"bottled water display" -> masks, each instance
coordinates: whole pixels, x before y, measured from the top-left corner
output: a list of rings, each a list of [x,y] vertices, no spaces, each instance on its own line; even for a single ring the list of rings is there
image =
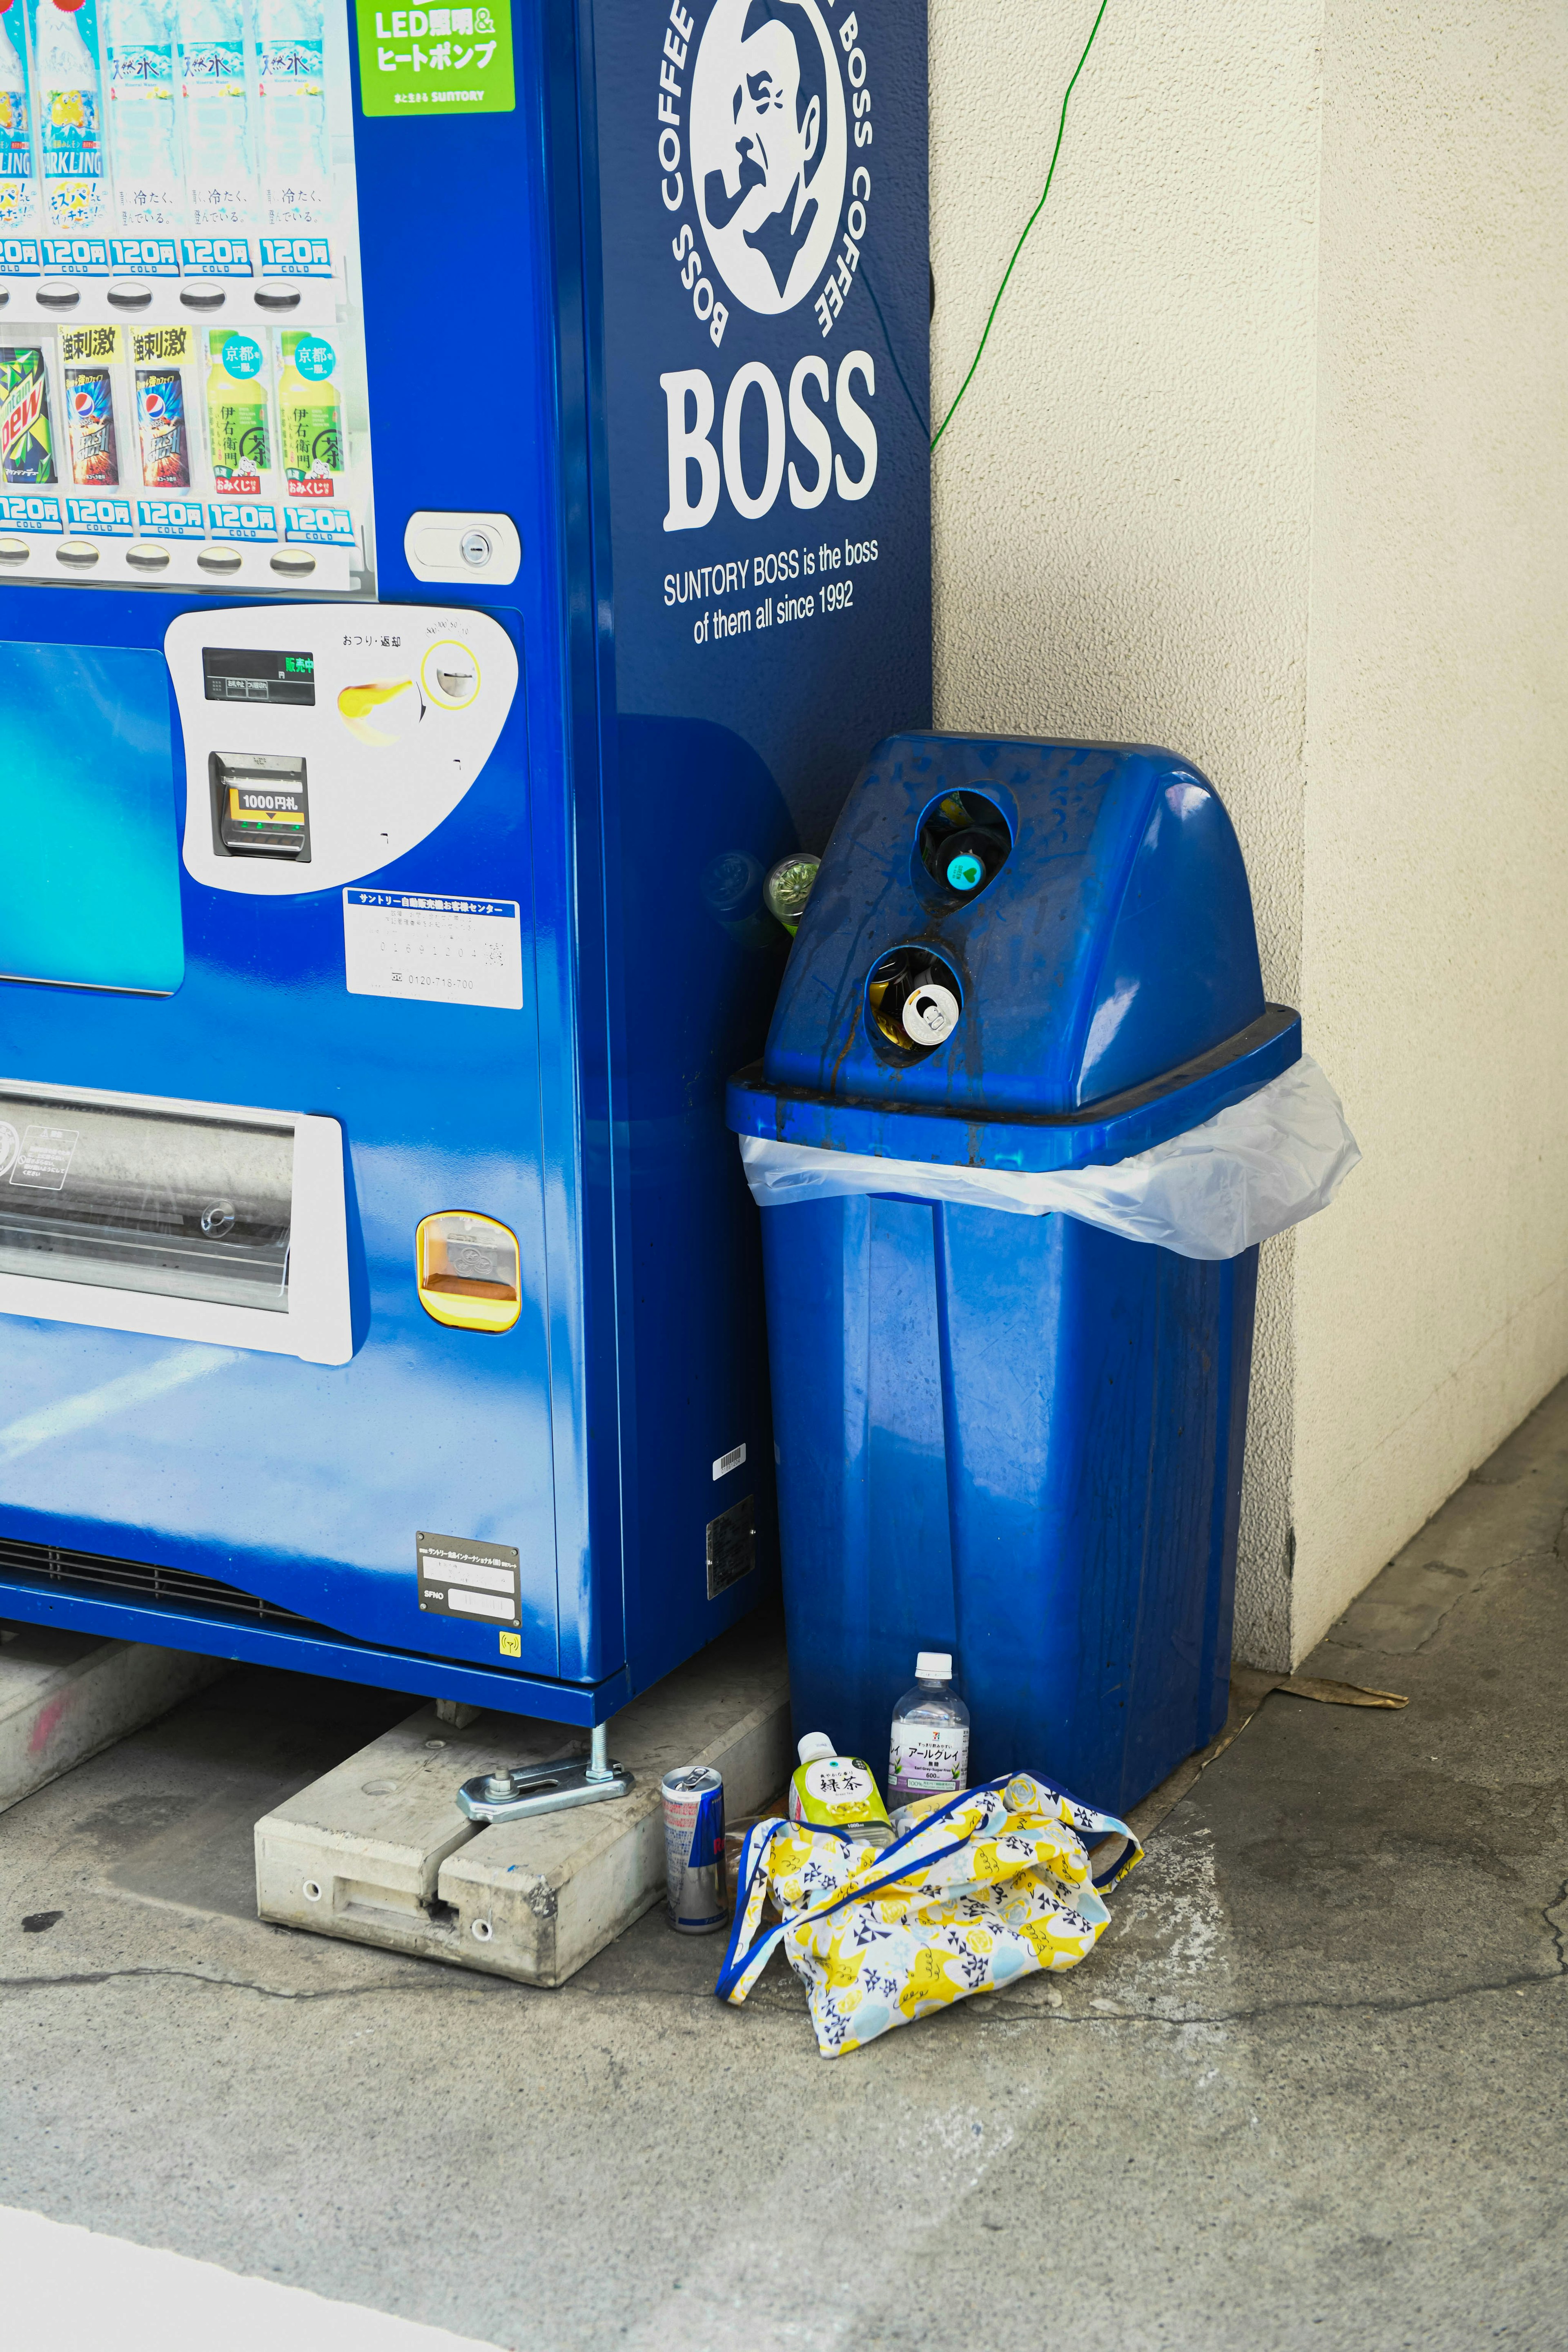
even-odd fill
[[[278,227],[308,226],[327,219],[330,206],[331,168],[325,88],[322,0],[257,0],[256,39],[262,177],[269,222]]]
[[[176,0],[191,213],[196,226],[209,229],[244,226],[251,213],[253,184],[243,11],[238,0]]]
[[[110,146],[121,223],[130,228],[174,226],[182,210],[175,101],[174,46],[167,0],[106,0],[106,41]]]

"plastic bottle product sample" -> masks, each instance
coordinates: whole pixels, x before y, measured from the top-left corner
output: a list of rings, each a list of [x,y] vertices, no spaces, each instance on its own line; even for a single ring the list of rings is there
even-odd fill
[[[308,226],[326,221],[331,208],[331,166],[325,88],[322,0],[259,0],[255,13],[260,157],[268,219],[273,226]]]
[[[919,1653],[916,1661],[916,1684],[899,1702],[892,1717],[889,1774],[890,1803],[895,1810],[920,1798],[957,1793],[968,1786],[969,1711],[952,1686],[952,1661],[950,1654]]]
[[[260,345],[253,337],[221,329],[208,333],[210,365],[205,390],[208,437],[216,493],[254,498],[261,489],[261,478],[272,465],[266,389],[262,374],[264,355]]]
[[[870,1768],[862,1759],[838,1755],[826,1733],[807,1733],[798,1743],[799,1766],[791,1780],[788,1799],[789,1819],[814,1826],[844,1829],[879,1846],[890,1843],[894,1834]]]
[[[102,210],[102,156],[98,67],[83,38],[77,15],[83,0],[40,0],[35,23],[42,165],[47,226],[71,235],[96,225]]]
[[[302,331],[284,333],[282,340],[284,365],[279,384],[280,438],[287,494],[291,497],[330,500],[336,495],[343,461],[341,403],[332,377],[337,361],[332,344],[318,332]]]
[[[131,227],[164,226],[176,221],[182,209],[174,88],[174,47],[166,0],[107,0],[107,52],[110,137],[121,226]]]
[[[206,227],[237,226],[248,219],[252,209],[252,178],[243,15],[237,0],[176,0],[190,202],[196,225]]]
[[[30,226],[36,216],[37,190],[26,75],[17,44],[26,47],[20,0],[0,0],[0,233]]]

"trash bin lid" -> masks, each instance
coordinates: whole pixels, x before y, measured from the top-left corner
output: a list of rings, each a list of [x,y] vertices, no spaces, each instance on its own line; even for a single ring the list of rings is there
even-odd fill
[[[1300,1055],[1300,1022],[1264,997],[1250,896],[1239,844],[1218,794],[1191,762],[1159,748],[906,733],[881,743],[853,789],[830,842],[792,952],[762,1064],[731,1082],[729,1123],[739,1130],[900,1157],[1041,1169],[1121,1156],[1167,1138],[1261,1086]]]

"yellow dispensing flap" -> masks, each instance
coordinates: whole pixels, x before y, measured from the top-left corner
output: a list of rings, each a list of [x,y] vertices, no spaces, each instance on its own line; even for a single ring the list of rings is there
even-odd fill
[[[456,1328],[492,1333],[505,1332],[517,1321],[521,1310],[520,1256],[517,1237],[500,1221],[471,1212],[446,1212],[426,1216],[418,1224],[416,1239],[416,1282],[420,1302],[436,1321]]]

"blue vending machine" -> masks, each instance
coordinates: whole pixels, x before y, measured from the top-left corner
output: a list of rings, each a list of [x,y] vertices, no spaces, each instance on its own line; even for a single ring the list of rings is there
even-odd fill
[[[595,1725],[749,1610],[769,1579],[773,1475],[755,1221],[721,1115],[724,1075],[760,1049],[788,943],[762,898],[765,870],[793,847],[819,848],[870,744],[930,717],[924,10],[911,0],[533,0],[410,9],[321,0],[142,10],[135,41],[101,0],[12,0],[0,37],[0,1613]]]

